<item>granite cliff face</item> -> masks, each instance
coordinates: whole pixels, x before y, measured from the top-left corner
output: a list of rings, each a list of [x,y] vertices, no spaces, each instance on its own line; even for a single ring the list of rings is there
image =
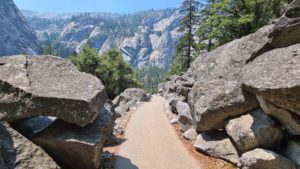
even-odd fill
[[[35,31],[38,39],[45,44],[53,43],[57,52],[61,56],[66,57],[73,51],[79,52],[85,44],[89,43],[101,53],[106,51],[111,48],[117,48],[121,50],[126,61],[127,61],[134,67],[140,67],[146,65],[155,65],[161,67],[167,67],[170,65],[175,42],[180,36],[177,30],[182,15],[175,9],[165,9],[167,10],[150,11],[146,11],[133,14],[124,15],[114,14],[94,13],[84,14],[66,14],[61,16],[52,14],[42,14],[26,11],[22,12],[26,16],[28,22]]]
[[[23,54],[36,55],[40,50],[40,48],[36,37],[25,21],[22,15],[12,0],[0,0],[0,47],[1,45],[0,52],[0,56],[9,55],[19,54]]]

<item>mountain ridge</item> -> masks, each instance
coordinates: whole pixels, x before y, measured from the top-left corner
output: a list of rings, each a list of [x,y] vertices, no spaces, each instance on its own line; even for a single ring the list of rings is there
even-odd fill
[[[39,53],[40,47],[36,37],[34,33],[25,21],[25,19],[20,12],[18,8],[17,8],[12,0],[2,0],[0,3],[0,19],[1,17],[0,23],[1,27],[0,28],[0,56],[10,55],[21,54],[35,55]]]
[[[96,13],[84,13],[64,14],[42,14],[33,12],[23,11],[23,14],[26,18],[28,23],[34,30],[39,40],[44,46],[52,44],[59,56],[66,57],[74,51],[79,52],[87,42],[93,47],[97,49],[100,54],[112,48],[117,48],[122,52],[124,59],[134,67],[141,67],[151,65],[158,66],[164,68],[168,68],[172,61],[172,57],[176,40],[182,35],[177,30],[182,16],[177,9],[165,9],[163,10],[151,10],[128,14]]]

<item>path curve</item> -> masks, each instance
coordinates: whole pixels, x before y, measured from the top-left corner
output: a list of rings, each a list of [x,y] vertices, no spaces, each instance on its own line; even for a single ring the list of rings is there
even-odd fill
[[[121,146],[116,161],[115,169],[199,169],[201,168],[199,163],[187,150],[179,139],[164,113],[163,106],[165,99],[158,96],[153,96],[151,102],[144,103],[132,116],[127,127],[125,134],[125,139],[127,139]]]

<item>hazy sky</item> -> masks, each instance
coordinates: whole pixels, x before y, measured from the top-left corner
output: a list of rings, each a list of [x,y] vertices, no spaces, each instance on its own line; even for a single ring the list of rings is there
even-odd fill
[[[16,4],[20,9],[24,9],[41,12],[67,13],[76,12],[102,12],[123,13],[130,13],[145,10],[152,9],[175,8],[179,7],[182,1],[183,0],[14,0]]]

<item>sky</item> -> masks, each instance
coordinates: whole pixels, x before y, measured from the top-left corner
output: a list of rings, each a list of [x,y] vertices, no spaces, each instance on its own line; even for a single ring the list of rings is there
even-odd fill
[[[85,12],[100,12],[121,13],[132,13],[145,10],[154,9],[174,8],[178,8],[183,0],[14,0],[19,9],[23,9],[40,12],[62,13]]]

